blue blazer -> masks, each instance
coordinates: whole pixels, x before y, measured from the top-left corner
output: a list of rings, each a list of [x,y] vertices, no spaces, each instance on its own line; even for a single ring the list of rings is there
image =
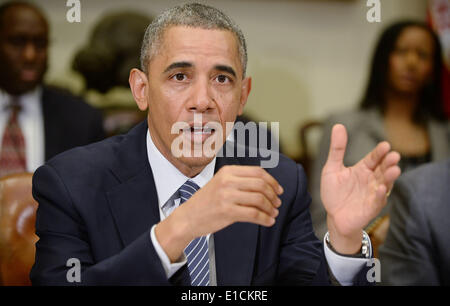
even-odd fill
[[[30,275],[33,285],[190,285],[189,274],[186,265],[168,280],[150,238],[150,228],[160,221],[158,202],[154,180],[147,156],[146,141],[147,123],[143,122],[124,135],[119,135],[91,145],[76,148],[58,155],[36,171],[33,178],[33,195],[39,204],[36,222],[36,232],[40,239],[36,245],[36,260]],[[278,167],[267,170],[283,187],[285,191],[281,197],[282,203],[275,225],[269,228],[247,223],[236,223],[214,234],[217,285],[288,285],[331,284],[322,244],[314,235],[309,212],[310,197],[306,190],[307,180],[301,167],[281,154]],[[217,157],[215,171],[226,165],[260,165],[260,158],[239,158]],[[66,275],[70,268],[65,265],[70,258],[78,258],[81,263],[81,283],[67,283]],[[355,280],[357,284],[365,282],[364,268]]]

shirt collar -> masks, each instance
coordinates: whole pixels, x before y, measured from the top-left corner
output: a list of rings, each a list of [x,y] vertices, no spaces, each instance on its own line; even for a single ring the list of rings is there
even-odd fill
[[[40,103],[42,92],[42,88],[39,86],[34,89],[28,92],[18,96],[18,100],[21,106],[21,112],[28,113],[32,112],[34,113],[39,111],[40,107]],[[0,111],[4,111],[9,104],[12,96],[5,91],[0,89]]]
[[[216,156],[195,178],[189,178],[179,171],[172,163],[167,160],[157,148],[153,142],[152,138],[148,129],[146,138],[148,159],[151,167],[155,183],[159,205],[161,208],[185,182],[190,179],[196,183],[201,188],[213,178],[216,160]]]

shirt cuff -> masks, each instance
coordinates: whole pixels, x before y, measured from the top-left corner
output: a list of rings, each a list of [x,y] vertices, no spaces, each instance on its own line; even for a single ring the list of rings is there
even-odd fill
[[[331,250],[328,246],[326,242],[326,238],[329,234],[328,231],[324,237],[323,241],[325,256],[331,271],[339,283],[344,286],[349,286],[353,285],[353,281],[357,273],[369,262],[370,258],[356,258],[345,256],[339,255]],[[369,238],[369,254],[372,254],[372,248],[371,243]]]
[[[174,275],[181,267],[187,263],[187,259],[184,253],[184,251],[182,255],[175,263],[171,263],[170,260],[160,245],[156,238],[155,231],[155,224],[151,229],[150,234],[150,238],[153,245],[160,259],[165,272],[168,279]]]

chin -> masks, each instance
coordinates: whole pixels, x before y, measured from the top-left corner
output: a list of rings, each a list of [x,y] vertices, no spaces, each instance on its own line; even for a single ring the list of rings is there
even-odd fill
[[[35,82],[25,82],[21,81],[17,87],[13,89],[13,94],[20,95],[25,94],[35,89],[39,84]]]
[[[204,167],[210,163],[214,158],[216,156],[210,157],[205,156],[201,156],[199,157],[180,157],[179,159],[182,163],[191,168]]]

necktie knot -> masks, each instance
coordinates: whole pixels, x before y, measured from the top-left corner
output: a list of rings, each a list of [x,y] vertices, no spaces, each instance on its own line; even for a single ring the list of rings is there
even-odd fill
[[[6,109],[10,109],[11,111],[11,113],[9,121],[15,121],[19,112],[22,110],[22,107],[19,100],[16,98],[11,98],[11,99],[7,106],[6,105]]]
[[[181,200],[180,204],[184,203],[185,202],[196,192],[201,188],[194,182],[190,180],[187,180],[178,190]]]

